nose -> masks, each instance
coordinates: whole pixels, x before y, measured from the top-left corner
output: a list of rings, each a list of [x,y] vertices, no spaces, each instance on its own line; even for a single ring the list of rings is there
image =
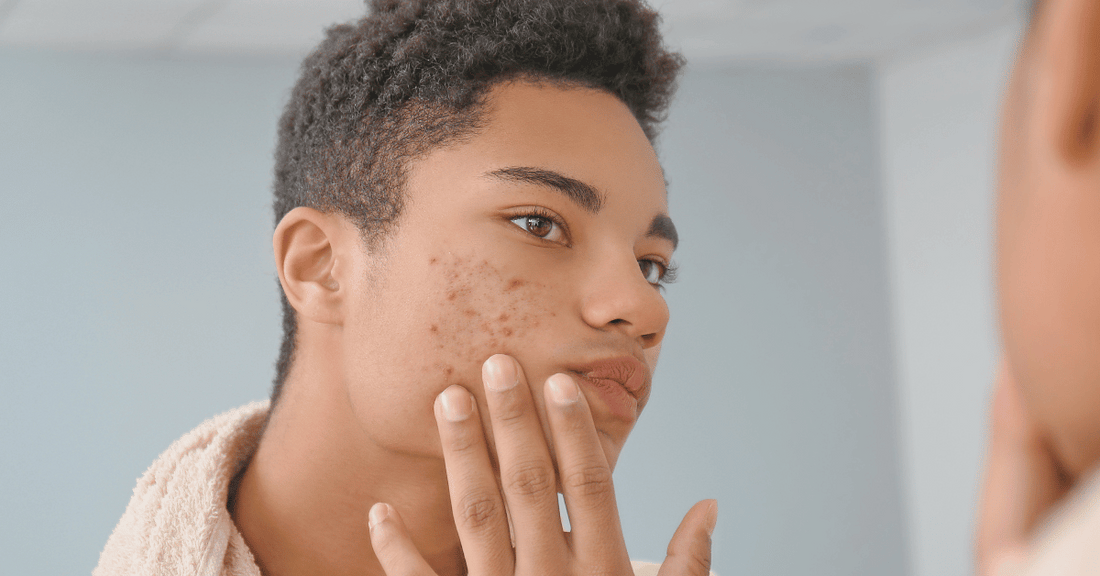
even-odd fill
[[[632,339],[639,340],[644,350],[658,346],[663,338],[669,318],[668,306],[662,293],[645,278],[632,251],[627,256],[613,256],[605,254],[597,259],[589,269],[594,271],[587,282],[582,304],[582,318],[589,326],[604,331],[620,331]]]

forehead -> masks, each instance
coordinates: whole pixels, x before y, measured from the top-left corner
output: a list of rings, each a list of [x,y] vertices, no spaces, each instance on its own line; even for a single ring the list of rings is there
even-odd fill
[[[585,182],[611,196],[643,200],[650,197],[665,206],[666,196],[664,175],[654,150],[637,121],[624,103],[613,95],[600,90],[523,82],[511,82],[495,86],[488,95],[486,117],[482,127],[471,141],[471,152],[480,156],[493,169],[513,165],[533,166],[553,170]]]

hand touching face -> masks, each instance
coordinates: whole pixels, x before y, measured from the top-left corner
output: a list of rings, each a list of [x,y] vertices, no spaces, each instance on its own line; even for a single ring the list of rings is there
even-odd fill
[[[601,574],[625,576],[633,574],[619,521],[610,467],[602,451],[588,403],[572,377],[566,374],[551,375],[543,389],[543,402],[552,440],[545,443],[530,385],[521,367],[511,357],[496,355],[484,364],[484,390],[498,463],[494,466],[473,395],[461,386],[452,386],[439,395],[435,408],[450,490],[450,497],[467,573],[482,576]],[[707,576],[711,563],[710,537],[717,519],[716,502],[703,500],[690,509],[668,547],[669,554],[661,568],[660,576]],[[434,576],[434,572],[415,547],[396,509],[385,503],[377,503],[370,511],[371,541],[380,564],[389,576]],[[557,497],[559,487],[566,501],[572,532],[563,532]]]

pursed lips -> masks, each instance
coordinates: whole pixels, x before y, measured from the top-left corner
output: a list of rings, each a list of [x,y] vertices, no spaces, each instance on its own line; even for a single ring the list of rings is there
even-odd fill
[[[580,381],[592,388],[614,416],[631,424],[635,421],[650,392],[651,384],[650,372],[646,364],[631,356],[613,357],[570,367],[570,371],[579,377]]]

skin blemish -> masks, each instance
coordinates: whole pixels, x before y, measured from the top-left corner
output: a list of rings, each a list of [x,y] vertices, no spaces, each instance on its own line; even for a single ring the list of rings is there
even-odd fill
[[[525,349],[525,339],[545,323],[550,313],[545,292],[547,287],[528,278],[502,274],[500,269],[487,260],[463,257],[451,254],[438,254],[428,259],[434,266],[425,280],[435,285],[437,297],[433,318],[429,321],[431,352],[438,360],[431,372],[430,378],[441,380],[440,385],[458,383],[475,386],[480,383],[481,363],[493,353],[514,353]]]

